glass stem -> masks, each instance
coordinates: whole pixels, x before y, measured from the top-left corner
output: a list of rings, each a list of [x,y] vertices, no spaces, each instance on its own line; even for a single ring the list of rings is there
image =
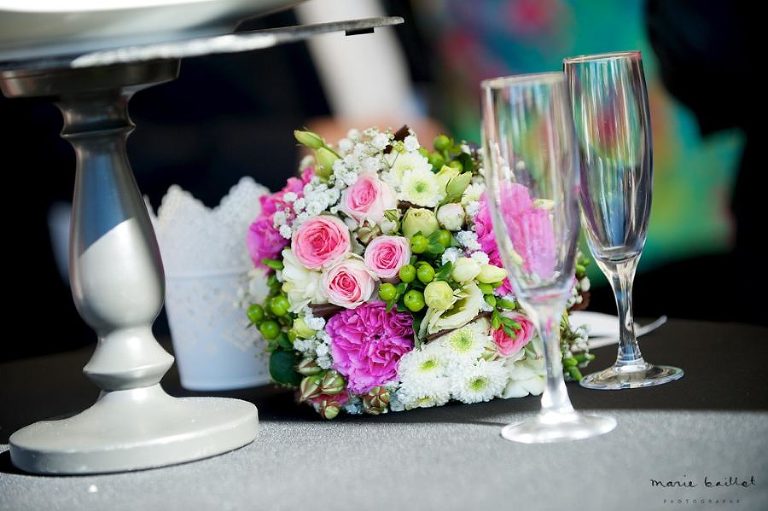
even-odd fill
[[[533,313],[538,332],[543,344],[546,370],[546,384],[541,401],[541,412],[544,416],[556,414],[560,415],[574,413],[566,388],[563,375],[562,356],[560,340],[560,321],[565,303],[562,299],[550,302],[532,304],[529,308]]]
[[[615,366],[622,367],[639,366],[645,364],[635,335],[632,305],[632,293],[633,283],[639,259],[639,255],[619,262],[608,261],[598,263],[608,277],[615,296],[619,318],[620,332],[618,354]]]

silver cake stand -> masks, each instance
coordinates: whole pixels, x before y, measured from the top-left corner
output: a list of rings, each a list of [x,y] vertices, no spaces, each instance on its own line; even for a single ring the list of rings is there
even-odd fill
[[[156,237],[126,155],[126,140],[134,126],[128,114],[128,102],[136,91],[177,78],[181,58],[260,49],[340,30],[350,34],[372,32],[374,28],[402,23],[402,18],[389,17],[292,27],[119,48],[74,55],[0,64],[0,89],[9,98],[49,96],[64,114],[63,136],[75,149],[77,162],[70,241],[70,278],[74,301],[82,318],[98,333],[97,348],[83,371],[101,390],[98,400],[88,409],[68,418],[38,422],[19,430],[10,436],[10,453],[13,464],[24,471],[43,474],[74,474],[120,472],[162,466],[206,458],[235,449],[254,441],[259,426],[256,406],[240,400],[219,398],[174,398],[165,393],[159,382],[174,360],[157,342],[150,329],[164,302],[164,274]]]

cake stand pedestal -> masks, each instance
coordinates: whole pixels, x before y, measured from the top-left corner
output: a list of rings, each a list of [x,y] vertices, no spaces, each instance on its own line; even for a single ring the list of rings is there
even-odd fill
[[[77,162],[70,241],[70,278],[74,301],[80,314],[99,336],[96,350],[83,371],[102,391],[92,407],[68,418],[38,422],[13,433],[10,438],[10,459],[19,469],[39,474],[78,474],[120,472],[169,465],[217,455],[250,443],[257,436],[258,414],[254,404],[229,398],[174,398],[165,393],[159,382],[173,363],[173,357],[158,344],[150,329],[163,304],[165,282],[162,263],[154,231],[126,155],[126,140],[134,126],[128,115],[128,102],[136,91],[177,78],[181,58],[208,54],[254,50],[338,30],[349,33],[370,32],[375,27],[402,23],[401,18],[378,18],[191,39],[160,44],[96,51],[80,55],[0,64],[0,89],[9,98],[49,96],[61,110],[64,120],[62,136],[74,146]]]

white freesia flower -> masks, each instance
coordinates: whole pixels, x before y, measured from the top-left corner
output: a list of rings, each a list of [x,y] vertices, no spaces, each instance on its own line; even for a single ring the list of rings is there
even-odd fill
[[[471,258],[465,257],[460,257],[455,261],[451,276],[455,280],[461,283],[471,281],[477,277],[481,270],[481,266],[478,262]]]
[[[439,183],[434,173],[430,170],[422,168],[408,171],[404,173],[401,181],[401,190],[400,199],[419,206],[428,207],[435,207],[442,200],[443,196]]]
[[[298,312],[305,308],[308,304],[320,304],[327,303],[327,298],[323,291],[320,272],[310,270],[304,267],[296,258],[290,249],[284,249],[282,253],[284,267],[282,271],[283,284],[282,288],[291,303],[290,312]]]
[[[475,364],[464,368],[460,371],[455,371],[451,376],[451,392],[454,398],[465,403],[485,402],[501,395],[505,388],[507,377],[502,361],[489,362],[481,359]]]
[[[422,337],[425,332],[431,334],[446,330],[460,328],[475,318],[480,312],[485,302],[483,297],[483,293],[474,282],[469,282],[455,292],[457,300],[451,309],[444,311],[436,311],[429,309],[422,323],[420,333]]]

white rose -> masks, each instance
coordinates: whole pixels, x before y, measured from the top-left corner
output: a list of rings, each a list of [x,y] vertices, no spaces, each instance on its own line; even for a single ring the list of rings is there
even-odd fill
[[[315,304],[327,303],[327,298],[324,293],[321,280],[321,273],[307,269],[297,260],[290,249],[284,249],[282,253],[284,267],[282,271],[283,283],[282,289],[286,293],[291,304],[290,311],[296,313],[302,310],[310,303]]]

